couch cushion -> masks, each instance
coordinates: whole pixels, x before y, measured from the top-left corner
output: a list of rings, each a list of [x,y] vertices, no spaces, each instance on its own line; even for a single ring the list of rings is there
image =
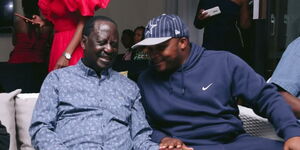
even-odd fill
[[[31,139],[28,131],[31,123],[32,114],[36,101],[37,101],[38,93],[31,93],[29,94],[18,94],[15,100],[15,109],[17,132],[17,136],[18,146],[20,149],[21,150],[34,150],[34,149],[31,145]]]
[[[9,150],[17,150],[16,139],[16,134],[15,127],[16,129],[15,122],[15,114],[14,101],[14,97],[21,92],[21,88],[16,90],[9,93],[0,93],[0,119],[3,125],[6,127],[7,131],[10,135],[10,146]]]

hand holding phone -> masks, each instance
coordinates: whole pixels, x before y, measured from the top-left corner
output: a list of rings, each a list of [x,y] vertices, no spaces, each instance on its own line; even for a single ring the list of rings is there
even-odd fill
[[[17,16],[23,19],[27,22],[35,23],[33,21],[33,20],[26,17],[20,14],[16,13],[15,12],[15,16]]]
[[[204,9],[200,9],[197,17],[199,20],[203,20],[209,17],[210,17],[205,11],[204,13]]]
[[[220,14],[221,12],[220,8],[218,6],[208,9],[205,10],[201,13],[205,13],[209,16],[214,16]]]

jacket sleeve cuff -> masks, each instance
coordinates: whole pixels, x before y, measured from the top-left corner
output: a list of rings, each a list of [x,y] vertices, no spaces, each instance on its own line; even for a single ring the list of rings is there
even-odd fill
[[[300,131],[299,129],[300,123],[298,120],[298,126],[290,126],[284,129],[283,132],[283,137],[286,142],[289,138],[296,137],[300,137]]]
[[[158,130],[153,129],[153,131],[151,137],[153,142],[160,143],[161,139],[167,136],[166,134]]]

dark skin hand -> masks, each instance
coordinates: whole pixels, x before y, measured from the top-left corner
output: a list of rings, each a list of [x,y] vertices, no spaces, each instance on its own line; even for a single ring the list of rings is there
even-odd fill
[[[300,143],[299,145],[300,141],[300,137],[293,137],[289,139],[285,142],[284,146],[284,150],[300,150]]]
[[[285,98],[286,102],[290,105],[294,113],[297,118],[300,118],[300,99],[294,96],[288,92],[283,89],[280,89],[283,91],[280,91],[281,95]]]
[[[207,12],[203,12],[204,10],[205,9],[200,9],[198,13],[199,13],[198,18],[199,20],[203,20],[209,17],[210,17]]]
[[[159,147],[160,145],[160,150],[193,150],[193,148],[187,147],[180,139],[168,137],[166,137],[162,139],[160,144]]]

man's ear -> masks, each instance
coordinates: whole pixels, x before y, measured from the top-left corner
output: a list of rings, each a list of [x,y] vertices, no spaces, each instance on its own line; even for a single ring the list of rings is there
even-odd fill
[[[80,42],[82,48],[83,48],[84,51],[85,49],[86,44],[87,42],[87,36],[83,35],[81,40],[81,44]]]
[[[189,44],[189,42],[187,38],[185,37],[183,37],[179,39],[179,47],[182,49],[186,49],[186,48]]]

